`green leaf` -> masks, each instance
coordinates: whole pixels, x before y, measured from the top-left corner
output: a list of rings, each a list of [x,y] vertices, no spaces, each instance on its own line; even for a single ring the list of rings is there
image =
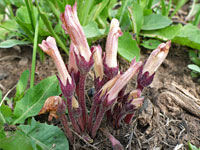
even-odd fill
[[[1,32],[0,36],[0,40],[4,40],[9,38],[6,37],[10,37],[13,33],[14,36],[19,35],[17,32],[17,24],[15,20],[13,18],[12,20],[8,20],[4,22],[0,23],[0,34]]]
[[[55,126],[46,124],[42,124],[38,122],[36,122],[33,118],[30,125],[20,125],[19,127],[24,133],[31,141],[33,146],[38,146],[43,150],[68,150],[69,148],[68,140],[62,131],[62,130]]]
[[[91,9],[92,7],[93,9],[94,3],[96,1],[87,0],[83,0],[85,1],[80,1],[78,2],[82,4],[77,5],[80,6],[78,8],[78,12],[79,14],[78,15],[81,25],[84,25],[82,26],[86,25],[87,21],[86,23],[87,20],[87,17]]]
[[[33,39],[35,30],[33,28],[32,23],[29,16],[29,10],[28,12],[27,7],[23,6],[18,9],[17,8],[16,16],[16,20],[17,22],[24,31],[24,32],[30,36],[32,36],[32,41]],[[40,19],[39,22],[39,35],[44,36],[48,36],[49,34],[49,33],[45,27],[45,25],[42,19]],[[33,11],[34,13],[30,15],[32,16],[33,14],[35,15],[32,17],[32,21],[35,20],[34,22],[36,23],[37,18],[38,14],[38,11],[36,7],[33,7]]]
[[[0,104],[2,100],[2,91],[0,89]]]
[[[142,30],[154,30],[164,28],[170,25],[172,22],[170,19],[164,16],[157,14],[150,14],[152,15],[144,16],[144,22],[142,28]]]
[[[36,0],[36,4],[40,15],[42,20],[43,20],[44,23],[46,27],[51,34],[52,35],[55,37],[56,41],[61,48],[68,54],[69,53],[67,48],[64,43],[58,35],[54,30],[52,26],[52,24],[47,16],[48,15],[44,12],[42,12],[39,6],[37,1]]]
[[[14,100],[17,101],[21,99],[24,95],[25,90],[26,90],[29,78],[29,70],[25,70],[22,74],[16,86],[16,92]]]
[[[0,124],[0,139],[7,137],[6,136],[4,129],[4,125],[2,124]]]
[[[98,26],[96,22],[94,21],[91,22],[85,26],[83,26],[83,29],[86,36],[86,38],[92,38],[100,36],[104,34],[105,33],[105,29],[98,29]]]
[[[143,43],[141,45],[146,48],[149,49],[155,49],[159,46],[158,45],[162,43],[161,41],[157,40],[150,39],[148,40],[143,40]]]
[[[200,73],[200,67],[196,65],[192,64],[188,65],[188,68],[196,72]]]
[[[189,51],[189,56],[191,61],[197,65],[200,66],[200,51],[198,55],[195,51],[191,50]],[[198,56],[199,55],[199,56]]]
[[[2,104],[0,108],[0,124],[11,123],[13,120],[13,114],[12,110],[8,105]]]
[[[136,0],[123,0],[122,2],[122,6],[118,9],[116,17],[119,21],[120,23],[120,28],[123,30],[121,31],[128,30],[130,29],[131,31],[130,25],[131,27],[131,21],[129,17],[128,11],[128,7],[131,7],[133,2]]]
[[[124,58],[129,61],[132,61],[133,58],[136,57],[136,61],[139,61],[140,57],[140,50],[138,46],[136,41],[134,40],[133,39],[131,35],[132,34],[127,33],[129,32],[125,32],[124,31],[123,36],[119,37],[118,47],[118,51],[119,55],[120,55]]]
[[[185,25],[181,30],[180,29],[176,36],[172,41],[179,44],[188,46],[195,49],[199,49],[200,51],[200,29],[199,31],[198,27],[195,26],[189,23],[190,24]]]
[[[4,1],[1,0],[0,3],[0,14],[4,14],[5,13],[6,3],[5,5]]]
[[[194,145],[189,142],[188,144],[189,148],[189,150],[200,150],[200,147],[199,149]]]
[[[16,7],[20,7],[26,4],[24,2],[23,0],[10,0],[12,4],[16,6]]]
[[[58,95],[61,93],[60,90],[58,81],[55,75],[51,77],[47,77],[49,78],[43,80],[38,84],[32,88],[31,88],[27,91],[25,95],[21,100],[16,103],[16,106],[14,110],[15,119],[17,119],[12,123],[14,124],[19,123],[23,123],[26,118],[37,115],[41,109],[45,101],[48,97]]]
[[[177,2],[176,7],[170,16],[171,19],[176,13],[187,1],[188,0],[178,0],[178,4]]]
[[[136,36],[139,43],[139,36],[142,25],[144,20],[143,11],[142,7],[138,4],[135,2],[134,1],[132,7],[128,7],[129,13],[132,23],[133,32],[136,33]]]
[[[0,43],[0,48],[10,48],[17,45],[26,45],[31,43],[28,41],[22,41],[13,39],[9,39],[9,40],[4,41]]]
[[[174,38],[182,28],[182,25],[180,24],[176,25],[172,25],[162,29],[156,30],[142,31],[141,34],[142,35],[145,37],[157,38],[165,41],[168,40],[170,40]]]
[[[21,132],[17,132],[13,134],[8,137],[1,138],[0,141],[1,141],[0,144],[0,149],[2,148],[4,150],[14,150],[12,149],[19,150],[33,150],[32,146],[31,145],[30,141],[27,136],[26,136]]]

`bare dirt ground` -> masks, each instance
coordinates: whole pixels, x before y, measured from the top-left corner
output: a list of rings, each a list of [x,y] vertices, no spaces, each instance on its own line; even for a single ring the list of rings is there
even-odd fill
[[[200,85],[191,78],[190,71],[187,67],[189,63],[188,51],[188,47],[181,47],[177,45],[172,45],[169,54],[167,58],[157,72],[152,85],[146,89],[144,93],[145,99],[143,107],[136,113],[133,123],[129,125],[123,124],[121,128],[117,130],[114,130],[105,123],[102,124],[102,128],[107,128],[122,144],[127,149],[154,150],[171,150],[179,147],[182,150],[187,149],[188,141],[200,148]],[[31,69],[31,61],[32,51],[30,47],[21,47],[20,49],[16,48],[8,49],[0,49],[0,87],[4,96],[9,90],[13,89],[8,96],[12,97],[16,91],[13,88],[16,84],[22,72],[26,69]],[[77,136],[75,144],[70,148],[77,149],[95,149],[106,150],[112,149],[109,141],[101,131],[99,131],[92,147]],[[56,74],[56,69],[52,61],[48,56],[42,64],[38,57],[36,67],[36,83],[49,76]],[[119,57],[121,69],[123,70],[128,67],[128,63]],[[143,49],[141,59],[143,60],[148,57],[151,51]],[[92,73],[88,77],[88,82],[86,90],[90,89]],[[133,89],[135,85],[135,81],[133,80],[128,88]],[[68,58],[65,55],[64,58]]]

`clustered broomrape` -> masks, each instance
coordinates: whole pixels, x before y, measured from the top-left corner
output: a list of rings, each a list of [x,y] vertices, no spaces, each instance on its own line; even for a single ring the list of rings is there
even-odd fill
[[[65,12],[61,15],[62,27],[70,37],[71,41],[68,66],[65,66],[58,49],[54,37],[49,37],[40,44],[39,45],[42,50],[50,56],[51,56],[58,70],[58,78],[63,95],[66,99],[66,101],[57,96],[52,102],[49,98],[46,102],[54,103],[53,111],[57,113],[64,128],[65,133],[72,144],[73,142],[73,135],[68,125],[67,118],[65,114],[66,107],[67,107],[70,120],[73,128],[78,134],[85,135],[87,134],[94,138],[99,128],[104,115],[106,115],[107,119],[114,128],[118,128],[122,122],[131,123],[135,110],[142,106],[144,98],[142,96],[143,89],[151,84],[153,80],[155,72],[167,56],[171,43],[170,41],[160,44],[151,54],[144,64],[141,61],[137,62],[134,58],[126,72],[119,71],[117,60],[118,39],[122,34],[119,24],[118,19],[112,19],[104,53],[100,45],[94,46],[90,49],[86,38],[77,16],[77,9],[76,11],[77,3],[72,7],[66,4]],[[85,85],[86,77],[93,65],[94,67],[95,75],[94,80],[95,94],[93,98],[93,103],[89,114],[86,106],[85,97]],[[127,83],[137,74],[137,86],[135,90],[127,93],[126,91]],[[46,111],[52,111],[47,104]],[[45,110],[45,104],[43,108]]]

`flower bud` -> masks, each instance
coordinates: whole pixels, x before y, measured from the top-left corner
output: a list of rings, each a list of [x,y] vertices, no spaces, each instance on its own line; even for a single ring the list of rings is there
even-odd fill
[[[62,14],[61,15],[61,20],[63,24],[62,25],[63,29],[69,34],[70,38],[74,44],[77,49],[78,49],[78,54],[76,54],[85,58],[86,62],[90,62],[91,52],[88,45],[85,35],[79,21],[77,14],[77,3],[75,3],[73,7],[73,9],[70,5],[66,5],[65,10],[66,11]]]
[[[151,54],[147,60],[143,68],[143,69],[142,73],[149,72],[149,76],[150,76],[154,73],[155,73],[166,57],[169,51],[169,49],[171,45],[171,41],[166,42],[168,43],[161,43]]]
[[[39,47],[46,53],[50,56],[51,56],[55,64],[59,74],[60,79],[63,85],[66,85],[67,81],[68,80],[71,85],[72,79],[68,72],[61,56],[56,44],[56,42],[54,38],[49,36],[47,39],[42,41],[42,44],[39,44]]]
[[[152,83],[154,76],[155,73],[166,57],[169,51],[169,49],[171,45],[171,41],[166,42],[168,43],[161,43],[158,47],[158,48],[153,51],[145,63],[140,69],[140,71],[137,78],[137,89],[143,90],[143,88],[148,86]]]
[[[100,82],[103,78],[103,74],[104,76],[103,69],[103,65],[102,54],[102,50],[100,46],[100,45],[96,46],[93,46],[92,48],[94,52],[93,56],[94,62],[94,69],[96,78],[99,78]]]
[[[75,47],[72,41],[70,45],[69,59],[68,66],[69,72],[72,72],[73,69],[74,73],[77,73],[78,72],[78,68],[76,64],[76,60],[74,52]]]
[[[118,94],[122,89],[129,81],[138,71],[140,67],[142,64],[142,62],[135,62],[135,58],[132,62],[132,63],[128,70],[121,75],[115,83],[113,87],[112,87],[108,93],[108,96],[107,103],[111,103],[109,102],[113,103],[111,102],[116,98]]]
[[[121,30],[119,26],[119,22],[118,20],[114,18],[111,22],[110,29],[107,39],[106,46],[106,54],[105,63],[109,68],[113,68],[117,67],[117,56],[118,44],[118,40],[119,36],[123,35],[122,34]]]

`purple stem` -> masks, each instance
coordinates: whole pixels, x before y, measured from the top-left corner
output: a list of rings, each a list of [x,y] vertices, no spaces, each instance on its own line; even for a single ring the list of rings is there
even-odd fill
[[[93,103],[90,113],[88,121],[88,127],[87,127],[89,132],[91,132],[92,128],[93,117],[96,109],[98,107]]]
[[[99,128],[104,115],[106,111],[105,107],[101,107],[99,112],[98,113],[97,117],[95,121],[95,123],[92,129],[92,137],[93,139],[96,135],[96,133]]]
[[[79,88],[78,91],[78,99],[82,110],[82,114],[79,119],[79,121],[82,131],[86,130],[85,129],[86,123],[87,123],[88,115],[86,106],[85,97],[85,88],[86,74],[80,74],[79,86],[77,87]]]
[[[106,136],[110,141],[112,144],[113,150],[124,150],[124,149],[120,142],[111,134],[105,129],[101,129]]]
[[[64,128],[65,129],[63,129],[65,134],[69,140],[72,145],[74,141],[73,135],[69,128],[67,121],[67,119],[65,113],[60,113],[59,115],[61,122],[61,123]]]
[[[70,120],[72,123],[72,125],[76,132],[80,134],[80,132],[81,134],[80,129],[74,117],[74,114],[72,112],[72,98],[67,98],[67,103],[68,113]]]

